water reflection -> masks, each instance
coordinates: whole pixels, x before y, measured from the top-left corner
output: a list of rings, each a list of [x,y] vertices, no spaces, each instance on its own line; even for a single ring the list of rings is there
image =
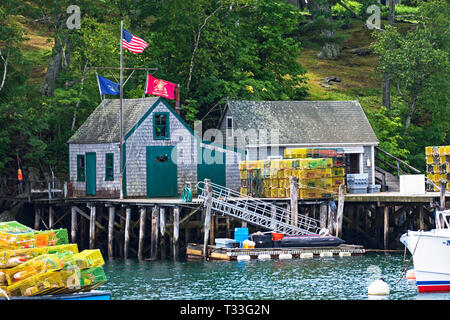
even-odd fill
[[[391,293],[382,299],[397,300],[428,299],[433,300],[441,299],[450,300],[450,293],[434,295],[417,294],[417,287],[404,279],[398,281],[402,273],[403,256],[399,254],[384,255],[378,254],[368,254],[364,256],[323,258],[282,260],[218,261],[183,261],[179,262],[167,261],[156,261],[118,260],[108,261],[104,266],[109,282],[101,288],[111,290],[113,299],[158,299],[162,300],[181,299],[220,299],[247,299],[251,300],[262,299],[291,300],[366,300],[379,297],[368,297],[367,290],[372,278],[383,277],[391,288]]]

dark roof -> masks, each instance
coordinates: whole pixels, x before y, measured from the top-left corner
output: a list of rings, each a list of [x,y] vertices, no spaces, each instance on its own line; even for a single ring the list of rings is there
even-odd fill
[[[105,99],[100,104],[91,114],[68,141],[68,143],[103,143],[120,142],[120,99]],[[160,98],[156,97],[150,98],[128,99],[123,99],[122,113],[123,115],[123,136],[125,136],[138,122],[155,103]]]
[[[279,130],[279,144],[310,144],[325,143],[335,144],[344,143],[367,144],[371,145],[378,144],[378,140],[359,102],[355,101],[239,101],[233,100],[228,102],[228,106],[233,117],[236,129],[246,130],[251,129],[258,130]]]

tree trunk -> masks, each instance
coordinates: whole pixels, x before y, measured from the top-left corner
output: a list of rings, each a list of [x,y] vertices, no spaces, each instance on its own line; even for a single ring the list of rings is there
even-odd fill
[[[54,54],[50,60],[44,80],[41,86],[41,93],[47,96],[53,96],[53,94],[57,76],[60,70],[68,65],[70,57],[69,48],[70,48],[67,35],[64,35],[65,15],[59,14],[55,20],[55,43],[53,49]]]
[[[4,62],[4,69],[2,81],[0,85],[0,92],[3,89],[6,79],[8,63],[8,56],[4,57],[3,56],[1,50],[0,51],[0,57]]]
[[[382,87],[382,105],[388,109],[386,110],[390,110],[391,106],[390,99],[390,81],[392,74],[389,70],[383,74]],[[389,25],[394,26],[395,18],[395,0],[391,0],[390,3],[390,9],[388,19]]]
[[[188,79],[186,87],[186,92],[189,92],[190,88],[190,83],[191,83],[194,65],[194,61],[196,52],[198,48],[200,41],[201,34],[202,30],[206,25],[208,20],[220,10],[223,6],[222,4],[217,8],[216,8],[213,12],[204,18],[203,24],[199,27],[198,32],[195,36],[195,39],[194,46],[190,61],[190,65],[189,70]]]
[[[390,3],[390,9],[388,19],[389,24],[392,26],[394,25],[395,19],[395,1],[397,0],[391,0]]]
[[[408,130],[411,123],[412,117],[415,111],[417,103],[417,97],[410,103],[408,103],[409,107],[409,111],[406,119],[405,126],[405,134],[406,134]]]
[[[49,63],[47,71],[43,82],[41,86],[41,93],[47,96],[53,96],[54,89],[57,75],[61,69],[62,63],[62,50],[58,52],[51,58],[51,59]]]
[[[386,72],[383,74],[382,87],[382,106],[386,107],[388,111],[389,110],[390,110],[391,105],[390,100],[390,84],[391,72]]]
[[[83,71],[81,79],[81,86],[79,96],[81,101],[81,97],[81,96],[83,92],[85,76],[87,71],[88,61],[86,61]],[[80,101],[78,101],[73,112],[73,117],[72,121],[71,130],[74,130],[76,122],[77,116],[77,112],[80,102]]]

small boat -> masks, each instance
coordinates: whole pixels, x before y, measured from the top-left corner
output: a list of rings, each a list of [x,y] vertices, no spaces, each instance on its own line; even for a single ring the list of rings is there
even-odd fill
[[[111,292],[106,290],[93,290],[86,292],[80,292],[68,294],[62,294],[35,296],[22,296],[12,297],[6,298],[0,294],[0,300],[110,300],[111,296]]]
[[[281,247],[322,247],[337,246],[341,244],[345,243],[345,241],[337,237],[333,236],[306,235],[305,235],[284,235],[280,241]]]
[[[416,283],[419,293],[441,291],[450,291],[450,210],[436,211],[435,215],[436,221],[436,228],[429,231],[409,231],[401,236],[400,240],[406,247],[412,255],[416,279]]]

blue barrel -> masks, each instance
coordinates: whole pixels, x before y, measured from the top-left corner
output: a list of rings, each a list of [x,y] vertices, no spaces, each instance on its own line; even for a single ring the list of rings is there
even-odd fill
[[[249,235],[249,233],[248,228],[235,228],[234,233],[234,240],[239,241],[237,242],[242,242],[248,239]]]

